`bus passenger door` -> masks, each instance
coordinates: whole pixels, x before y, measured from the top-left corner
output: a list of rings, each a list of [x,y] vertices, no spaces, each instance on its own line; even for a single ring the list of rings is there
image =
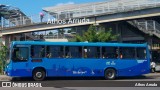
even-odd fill
[[[28,68],[29,63],[28,65],[29,57],[29,47],[19,46],[18,46],[14,48],[12,54],[12,58],[13,64],[12,62],[13,68],[12,67],[13,71],[11,72],[13,72],[13,76],[29,76],[29,70],[28,72],[29,66]]]

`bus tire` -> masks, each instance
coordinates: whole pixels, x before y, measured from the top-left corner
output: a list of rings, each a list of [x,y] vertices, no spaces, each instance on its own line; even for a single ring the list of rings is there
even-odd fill
[[[33,76],[32,76],[35,81],[41,81],[45,79],[46,75],[46,74],[45,70],[41,69],[42,68],[38,68],[33,71]]]
[[[105,79],[110,80],[114,80],[116,77],[116,70],[112,68],[108,68],[110,69],[106,69],[104,75],[105,73],[104,77],[105,75]]]

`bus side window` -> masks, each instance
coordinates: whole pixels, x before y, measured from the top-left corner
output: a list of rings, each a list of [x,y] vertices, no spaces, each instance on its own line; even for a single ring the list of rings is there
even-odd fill
[[[84,58],[100,58],[100,47],[92,46],[87,46],[86,48],[85,46],[83,50]]]
[[[32,45],[31,48],[31,57],[34,58],[44,58],[45,56],[45,46],[39,45]]]
[[[51,58],[52,56],[51,52],[50,54],[49,52],[46,56],[47,58]]]
[[[65,46],[65,58],[81,58],[82,56],[82,47],[76,46]]]
[[[107,52],[104,52],[102,56],[104,58],[108,58]]]
[[[120,47],[119,50],[120,50],[120,54],[119,58],[122,59],[135,59],[135,47]]]
[[[48,46],[46,46],[46,58],[51,58],[52,57],[52,53],[50,51],[50,47]]]
[[[113,47],[107,46],[106,47],[102,47],[102,58],[106,58],[107,60],[107,58],[111,59],[115,59],[118,58],[118,51],[117,53],[118,48],[117,47]]]
[[[67,52],[67,54],[66,58],[72,58],[71,52]]]
[[[45,57],[44,51],[45,53],[45,49],[46,48],[42,47],[39,54],[39,57]]]
[[[47,46],[46,51],[46,57],[49,58],[64,58],[63,52],[63,48],[65,47],[61,46],[49,45],[51,46]]]
[[[87,49],[88,48],[84,47],[83,52],[83,57],[86,58],[87,58]]]
[[[120,51],[119,58],[122,59],[123,57],[122,51]]]
[[[123,55],[121,53],[120,56],[121,60],[123,57]]]

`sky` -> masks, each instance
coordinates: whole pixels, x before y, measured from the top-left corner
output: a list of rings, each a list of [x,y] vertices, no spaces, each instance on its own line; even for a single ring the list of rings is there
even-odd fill
[[[47,7],[59,5],[68,4],[76,4],[85,3],[92,2],[107,1],[105,0],[0,0],[0,4],[10,5],[11,6],[16,7],[20,9],[22,11],[28,16],[36,15],[40,13],[42,10],[42,8]]]

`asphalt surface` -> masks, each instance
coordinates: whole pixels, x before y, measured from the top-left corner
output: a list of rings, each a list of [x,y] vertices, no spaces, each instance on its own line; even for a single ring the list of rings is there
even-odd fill
[[[38,82],[32,80],[34,79],[30,78],[21,78],[19,79],[15,78],[10,82],[19,83],[41,83],[43,87],[41,88],[19,88],[15,87],[9,88],[0,88],[0,90],[136,90],[159,90],[160,86],[160,73],[158,73],[154,75],[147,74],[149,75],[134,77],[122,77],[118,78],[115,80],[105,80],[104,78],[100,77],[97,78],[93,77],[84,77],[78,78],[64,77],[58,78],[60,77],[48,78],[44,81]],[[155,86],[136,86],[137,83],[144,84],[155,84]],[[9,81],[10,83],[9,79],[7,82]],[[45,87],[46,86],[48,87]]]
[[[50,87],[46,87],[44,88],[0,88],[0,90],[159,90],[159,87],[153,87],[155,88],[149,87],[72,87],[58,88]]]
[[[155,88],[149,87],[73,87],[59,88],[47,87],[49,88],[0,88],[0,90],[159,90],[159,87],[153,87]]]

